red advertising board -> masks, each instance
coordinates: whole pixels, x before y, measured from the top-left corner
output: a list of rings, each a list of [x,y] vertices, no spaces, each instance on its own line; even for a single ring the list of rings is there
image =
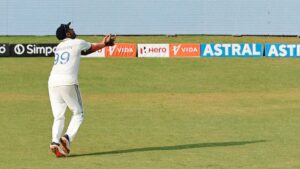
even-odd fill
[[[200,57],[200,44],[170,44],[170,57]]]
[[[136,44],[122,43],[118,43],[113,46],[109,47],[106,48],[105,55],[107,57],[136,57],[136,52],[137,48]]]

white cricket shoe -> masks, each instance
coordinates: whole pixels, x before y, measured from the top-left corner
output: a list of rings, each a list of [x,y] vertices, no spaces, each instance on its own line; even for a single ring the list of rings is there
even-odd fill
[[[50,146],[51,151],[55,154],[57,158],[64,157],[68,156],[67,155],[60,146],[55,143],[52,143]]]
[[[63,147],[61,147],[66,154],[68,155],[70,152],[70,143],[68,135],[66,135],[60,138],[61,146]]]

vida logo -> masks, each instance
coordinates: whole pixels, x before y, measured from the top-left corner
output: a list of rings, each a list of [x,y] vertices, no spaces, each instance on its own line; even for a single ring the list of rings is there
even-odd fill
[[[109,47],[109,54],[112,55],[116,53],[114,52],[120,53],[118,54],[123,53],[133,53],[133,49],[132,48],[123,46],[124,47],[120,46],[114,45],[116,46]]]

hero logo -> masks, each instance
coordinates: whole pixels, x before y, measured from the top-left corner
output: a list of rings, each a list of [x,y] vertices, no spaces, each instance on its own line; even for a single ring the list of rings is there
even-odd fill
[[[109,54],[112,55],[113,55],[115,51],[119,53],[132,53],[133,51],[133,49],[132,48],[122,47],[117,47],[117,45],[110,47],[109,48]]]
[[[155,53],[166,53],[167,52],[167,48],[163,47],[152,47],[146,48],[148,47],[144,47],[142,48],[141,48],[140,52],[142,53],[140,54]]]
[[[174,55],[177,55],[179,51],[183,52],[184,53],[189,53],[198,52],[197,48],[189,47],[182,47],[182,45],[175,45],[173,48],[174,52]]]
[[[39,46],[32,44],[25,45],[21,44],[16,44],[14,48],[14,52],[18,55],[24,55],[22,54],[29,55],[41,55],[48,56],[53,53],[54,53],[54,52],[56,48],[57,47],[45,46]]]
[[[17,44],[14,48],[14,52],[18,55],[20,55],[24,54],[25,50],[25,47],[21,44]]]
[[[0,47],[0,54],[5,54],[6,52],[6,48],[5,43],[4,45]]]

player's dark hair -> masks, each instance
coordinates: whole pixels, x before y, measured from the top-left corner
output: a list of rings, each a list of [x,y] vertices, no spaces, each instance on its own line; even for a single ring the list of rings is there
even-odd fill
[[[57,28],[56,33],[56,37],[60,40],[62,40],[66,38],[66,34],[70,27],[69,27],[71,23],[70,21],[68,24],[62,24]]]

